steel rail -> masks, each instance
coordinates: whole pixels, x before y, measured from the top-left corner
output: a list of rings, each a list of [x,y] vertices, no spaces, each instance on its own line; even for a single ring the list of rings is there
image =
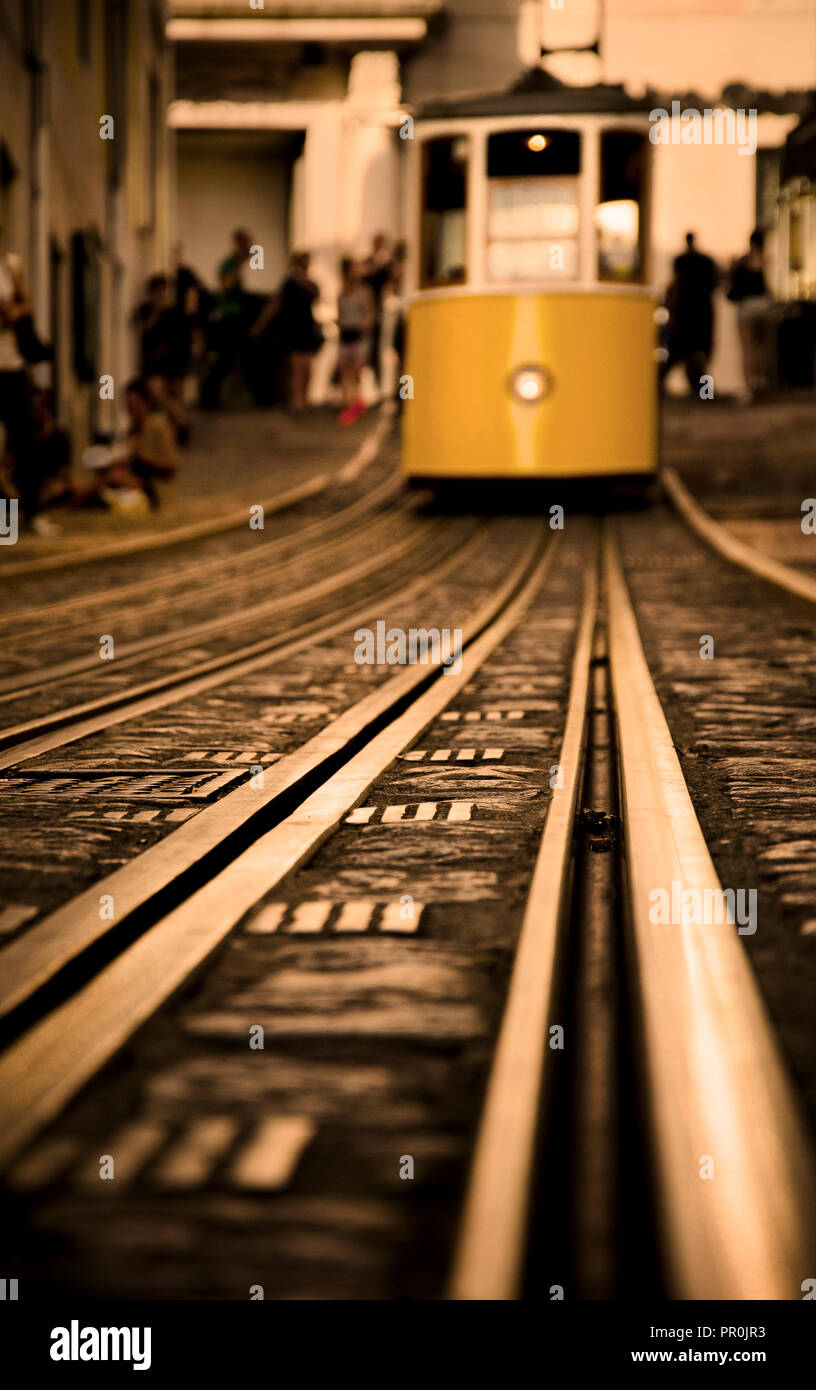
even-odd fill
[[[731,534],[725,526],[710,516],[688,489],[673,467],[664,467],[661,472],[661,478],[668,494],[677,511],[696,534],[712,548],[730,562],[793,595],[816,604],[816,579],[782,562],[763,554]]]
[[[277,593],[263,602],[241,600],[242,605],[203,622],[180,624],[147,637],[119,643],[114,663],[101,669],[112,673],[141,663],[142,659],[169,650],[175,651],[222,632],[229,632],[243,624],[288,611],[357,581],[382,565],[400,560],[441,530],[441,522],[422,531],[416,529],[391,542],[386,550],[375,544],[363,547],[367,557],[342,570],[333,571],[332,560],[339,560],[349,545],[347,538],[338,537],[327,547],[317,547],[317,553],[325,559],[329,574],[304,587],[296,573],[291,573],[292,587],[288,594]],[[51,664],[46,673],[38,676],[36,671],[21,671],[0,680],[0,704],[12,702],[36,691],[89,671],[100,671],[99,652],[95,650],[87,655]],[[361,532],[360,541],[379,539],[379,532],[390,530],[394,519],[387,516],[373,519],[369,531]],[[161,612],[166,605],[160,600],[139,612],[139,618],[148,618],[153,611]],[[173,605],[181,610],[184,604],[199,603],[198,593],[188,594]],[[205,585],[199,599],[205,603],[215,596]],[[258,583],[263,583],[266,574],[262,571],[257,574]],[[114,626],[108,619],[106,626]]]
[[[520,1296],[536,1167],[536,1141],[547,1067],[546,1035],[554,999],[557,967],[563,939],[570,874],[572,836],[583,770],[591,656],[599,600],[595,560],[585,570],[583,601],[573,659],[566,722],[558,763],[563,775],[563,785],[553,791],[535,865],[478,1131],[447,1291],[449,1298],[461,1300],[510,1300]]]
[[[109,927],[100,922],[98,908],[100,890],[110,894],[116,905],[117,921],[137,910],[232,837],[273,813],[274,804],[331,763],[343,749],[372,731],[379,721],[431,678],[431,670],[413,666],[393,676],[333,720],[303,745],[264,770],[264,788],[243,784],[197,814],[152,847],[26,930],[24,935],[0,949],[0,1016],[6,1015],[77,954],[107,933]],[[424,579],[396,592],[395,598],[402,599],[443,576],[477,547],[478,537],[474,537]],[[500,605],[531,558],[532,542],[493,598]],[[472,638],[491,610],[489,604],[465,625],[464,637]],[[286,649],[286,655],[309,644],[302,640]],[[358,619],[370,614],[370,608],[357,614]],[[347,629],[347,619],[338,627]]]
[[[107,604],[123,602],[154,593],[157,583],[168,580],[183,593],[188,580],[201,578],[201,558],[157,575],[153,574],[131,583],[115,585],[103,590],[95,589],[54,602],[11,611],[1,616],[6,633],[18,627],[29,627],[36,623],[39,633],[55,627],[63,630],[66,617]],[[274,562],[277,566],[290,550],[295,551],[306,542],[310,543],[346,526],[351,521],[376,509],[381,502],[399,493],[400,486],[398,478],[388,477],[348,506],[274,540]],[[239,571],[259,564],[264,557],[254,549],[220,559],[219,584],[233,579]],[[304,555],[317,548],[310,545],[308,551],[300,551]],[[171,594],[166,601],[172,602],[175,596]],[[266,539],[261,544],[266,548],[269,543]]]
[[[669,1297],[688,1299],[797,1299],[814,1263],[816,1192],[812,1152],[760,993],[734,923],[655,925],[650,918],[655,889],[695,889],[703,902],[721,900],[722,890],[689,795],[642,647],[616,544],[607,525],[602,552],[624,833],[627,915],[634,946],[638,1029],[642,1032],[648,1113],[659,1203],[658,1222]],[[454,1299],[503,1300],[521,1297],[537,1174],[538,1133],[549,1080],[547,1038],[566,942],[566,907],[573,877],[573,830],[586,741],[592,638],[597,609],[594,575],[589,573],[575,652],[561,758],[565,786],[553,794],[536,862],[474,1150],[447,1292]],[[709,1158],[714,1164],[714,1180],[704,1178],[700,1165]]]
[[[722,901],[722,888],[693,806],[643,650],[615,539],[608,523],[604,541],[604,566],[609,608],[609,650],[619,752],[631,932],[637,963],[637,980],[661,1222],[671,1297],[686,1299],[801,1299],[801,1283],[814,1267],[815,1194],[812,1155],[759,988],[733,921],[653,924],[654,890],[663,890],[671,900],[691,889],[700,903]]]
[[[236,679],[344,630],[347,624],[357,624],[371,614],[373,595],[294,626],[223,655],[197,661],[192,667],[153,679],[105,697],[47,715],[11,729],[0,730],[0,771],[102,730],[198,694],[231,679]],[[440,562],[411,584],[375,594],[379,604],[420,591],[437,576],[455,565],[488,529],[477,525],[461,544],[457,539],[444,551]]]
[[[255,602],[198,623],[185,625],[183,632],[173,629],[121,644],[110,670],[116,672],[140,663],[144,657],[190,645],[212,636],[231,631],[242,624],[281,614],[323,597],[370,574],[386,564],[393,564],[419,548],[443,528],[441,522],[428,527],[424,533],[414,529],[401,539],[392,541],[387,549],[376,549],[354,564],[285,595],[278,594],[263,602]],[[95,651],[88,655],[56,663],[39,679],[32,672],[21,672],[0,681],[0,704],[91,670],[100,671],[99,652]],[[389,518],[377,518],[372,529],[388,526]],[[332,549],[345,547],[339,538]],[[0,747],[6,735],[0,732]]]
[[[351,756],[290,814],[257,839],[222,870],[142,934],[92,978],[16,1040],[0,1057],[0,1164],[6,1165],[151,1015],[216,948],[243,916],[293,869],[310,857],[399,753],[410,746],[465,685],[521,618],[544,580],[558,542],[554,537],[542,558],[535,559],[545,532],[540,527],[532,544],[496,593],[483,603],[471,623],[472,635],[464,646],[461,672],[442,675],[441,665],[421,675],[420,685],[428,685],[401,713],[399,700],[390,721],[357,751],[346,741]]]

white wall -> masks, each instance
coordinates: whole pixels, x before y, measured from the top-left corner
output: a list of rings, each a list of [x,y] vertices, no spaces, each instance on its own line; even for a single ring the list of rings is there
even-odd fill
[[[228,252],[231,231],[238,226],[246,227],[264,250],[264,269],[245,270],[245,287],[250,291],[269,292],[277,288],[287,266],[290,155],[275,137],[258,139],[254,133],[193,132],[179,131],[176,137],[177,167],[177,231],[184,248],[184,258],[210,287],[214,286],[216,266]]]
[[[743,244],[754,224],[755,160],[750,156],[739,156],[736,147],[657,146],[653,164],[653,282],[663,289],[670,282],[672,261],[685,248],[683,239],[686,231],[696,232],[698,249],[712,256],[724,272],[734,257],[746,248]],[[711,368],[718,391],[733,391],[741,388],[740,360],[735,311],[720,291],[715,301],[715,348]],[[685,380],[679,368],[676,374],[677,386]]]

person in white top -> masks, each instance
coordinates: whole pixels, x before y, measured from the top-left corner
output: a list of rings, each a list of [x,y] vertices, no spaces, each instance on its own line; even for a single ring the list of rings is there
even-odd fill
[[[18,494],[23,518],[30,523],[37,513],[37,487],[31,471],[31,456],[33,432],[28,379],[23,358],[18,346],[15,327],[18,320],[32,312],[20,258],[12,253],[0,251],[0,420],[5,430],[5,447],[10,474]]]

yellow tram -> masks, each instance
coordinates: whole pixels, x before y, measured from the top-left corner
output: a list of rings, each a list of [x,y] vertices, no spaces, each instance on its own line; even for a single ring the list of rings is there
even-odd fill
[[[427,109],[416,118],[411,145],[409,234],[402,470],[413,485],[458,478],[625,476],[646,481],[657,469],[656,297],[649,286],[649,114],[618,87],[571,88],[543,72],[535,72],[506,94]]]

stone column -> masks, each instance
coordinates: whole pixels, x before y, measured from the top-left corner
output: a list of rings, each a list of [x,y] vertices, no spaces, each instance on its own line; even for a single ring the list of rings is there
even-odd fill
[[[385,231],[396,237],[400,223],[400,172],[397,128],[399,121],[401,90],[398,58],[394,52],[359,52],[352,60],[344,109],[345,123],[345,167],[343,209],[343,233],[347,248],[351,253],[367,251],[374,232]]]

